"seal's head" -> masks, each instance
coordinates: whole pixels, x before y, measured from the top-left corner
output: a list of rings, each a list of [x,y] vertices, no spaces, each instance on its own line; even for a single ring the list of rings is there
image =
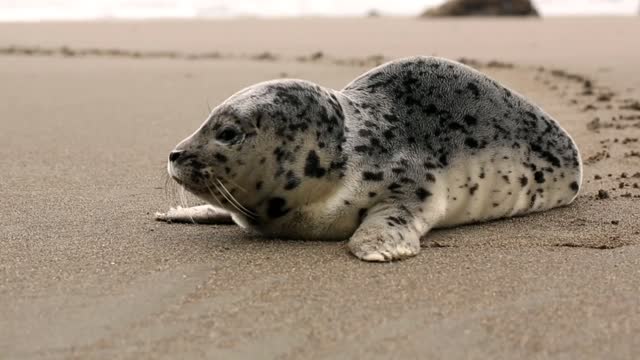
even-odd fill
[[[340,159],[341,145],[344,140],[342,108],[334,92],[309,82],[298,80],[278,80],[258,84],[240,91],[215,108],[207,119],[196,132],[178,144],[169,156],[168,169],[170,176],[192,193],[215,206],[244,215],[251,213],[255,215],[261,212],[260,206],[277,196],[289,205],[295,202],[293,198],[300,197],[303,182],[307,185],[339,175],[345,164]]]

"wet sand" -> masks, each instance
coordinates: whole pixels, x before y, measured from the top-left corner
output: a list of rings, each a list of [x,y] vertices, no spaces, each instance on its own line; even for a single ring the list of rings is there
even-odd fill
[[[0,358],[221,358],[333,359],[338,358],[632,358],[640,352],[640,84],[640,51],[632,42],[640,37],[639,19],[451,20],[378,19],[243,20],[207,22],[0,24],[0,168]],[[585,161],[584,186],[576,202],[568,207],[520,218],[436,231],[425,238],[420,256],[392,264],[366,264],[349,255],[343,243],[268,240],[248,235],[236,227],[155,223],[152,214],[176,204],[177,199],[165,193],[165,159],[168,151],[206,118],[208,104],[215,105],[245,85],[282,76],[303,78],[338,89],[380,60],[419,54],[461,58],[533,100],[558,119],[577,141]]]

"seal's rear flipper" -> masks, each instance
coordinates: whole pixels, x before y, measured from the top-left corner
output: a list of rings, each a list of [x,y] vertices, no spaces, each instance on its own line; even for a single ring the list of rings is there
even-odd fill
[[[169,223],[175,222],[182,223],[209,224],[234,224],[230,214],[215,208],[210,205],[203,205],[186,208],[179,206],[175,208],[171,208],[165,213],[156,212],[155,216],[156,221],[163,221]]]

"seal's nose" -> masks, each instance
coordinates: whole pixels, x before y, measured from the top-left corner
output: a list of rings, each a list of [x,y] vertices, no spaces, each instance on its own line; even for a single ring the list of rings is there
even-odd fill
[[[180,157],[184,152],[184,150],[180,150],[178,151],[174,151],[170,152],[169,159],[169,161],[173,162],[178,160]]]

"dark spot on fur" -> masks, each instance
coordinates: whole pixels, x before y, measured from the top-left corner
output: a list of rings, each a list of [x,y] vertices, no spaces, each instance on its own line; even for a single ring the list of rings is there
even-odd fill
[[[476,140],[472,138],[466,138],[465,141],[465,145],[466,145],[471,148],[478,148],[479,144],[478,144],[477,140]]]
[[[541,154],[542,157],[548,161],[555,167],[560,167],[560,160],[548,151],[543,151]]]
[[[262,112],[258,112],[256,118],[256,128],[259,129],[260,129],[261,125],[261,121],[263,116]]]
[[[219,153],[215,153],[214,157],[219,161],[223,163],[228,161],[227,157],[224,155]]]
[[[344,170],[346,166],[346,161],[333,161],[330,165],[330,169],[334,170],[338,169],[340,170]]]
[[[380,127],[376,124],[372,122],[367,120],[367,121],[364,122],[365,126],[370,127],[376,128],[376,129]]]
[[[438,166],[433,163],[429,162],[425,162],[424,165],[425,168],[428,169],[436,169],[437,167]]]
[[[293,171],[288,171],[286,175],[287,177],[287,181],[284,188],[286,190],[291,190],[295,188],[299,185],[301,181],[300,178],[296,177]]]
[[[448,165],[448,161],[447,156],[446,154],[441,154],[438,159],[443,167]]]
[[[282,198],[278,197],[273,197],[268,200],[267,205],[267,215],[271,218],[278,218],[283,216],[287,214],[290,210],[285,208],[286,204],[286,200]]]
[[[326,174],[326,170],[320,166],[320,160],[318,156],[314,150],[310,150],[307,157],[304,170],[305,176],[312,177],[321,178]]]
[[[390,129],[383,131],[383,136],[388,140],[390,140],[394,138],[394,135],[392,130]]]
[[[366,171],[364,172],[363,173],[363,180],[368,181],[382,181],[384,177],[384,176],[383,172],[370,172]]]
[[[478,87],[475,83],[470,83],[467,85],[467,89],[471,91],[475,97],[479,97],[480,93],[480,91]]]
[[[539,183],[543,183],[545,182],[544,173],[542,171],[538,171],[534,173],[534,177],[536,182]]]
[[[475,184],[469,188],[470,195],[474,195],[474,194],[478,189],[479,188],[479,184]]]
[[[273,152],[274,155],[276,155],[276,159],[278,162],[282,161],[285,156],[285,152],[279,147],[276,147]]]
[[[381,145],[380,140],[376,138],[372,138],[371,140],[370,138],[370,142],[373,147],[375,147],[383,149]],[[384,150],[386,150],[385,148]]]
[[[430,192],[421,187],[417,189],[416,190],[416,194],[419,200],[423,201],[428,197],[432,195]]]
[[[400,120],[394,115],[388,114],[383,115],[383,117],[384,119],[390,122],[396,122]]]
[[[573,181],[570,185],[571,190],[575,192],[577,192],[579,190],[579,186],[577,182]]]
[[[464,118],[464,122],[469,126],[473,126],[477,125],[478,121],[476,118],[470,115],[465,115]]]
[[[193,169],[197,170],[201,170],[205,167],[204,163],[201,162],[196,160],[192,160],[189,164]]]
[[[389,216],[385,219],[397,225],[405,225],[407,224],[407,220],[402,217],[390,216]]]
[[[520,183],[522,187],[526,186],[528,183],[528,179],[527,177],[523,175],[523,176],[519,178]]]

